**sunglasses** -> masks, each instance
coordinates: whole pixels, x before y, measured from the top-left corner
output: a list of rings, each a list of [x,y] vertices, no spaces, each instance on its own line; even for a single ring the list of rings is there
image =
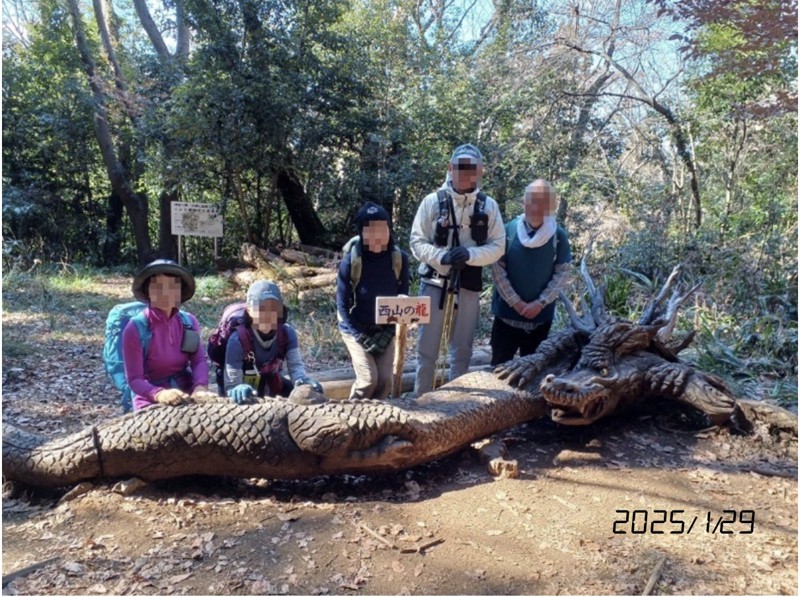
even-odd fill
[[[454,169],[459,170],[476,171],[478,167],[478,165],[477,164],[467,163],[458,163],[460,164],[455,164],[453,165]]]

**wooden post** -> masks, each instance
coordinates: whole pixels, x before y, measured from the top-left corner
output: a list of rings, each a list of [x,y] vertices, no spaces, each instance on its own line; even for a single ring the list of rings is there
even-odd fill
[[[182,259],[183,255],[182,246],[182,235],[178,235],[178,264],[182,266]]]
[[[400,398],[402,391],[402,381],[406,347],[407,331],[407,324],[396,324],[395,352],[394,356],[393,371],[392,396],[395,398]]]

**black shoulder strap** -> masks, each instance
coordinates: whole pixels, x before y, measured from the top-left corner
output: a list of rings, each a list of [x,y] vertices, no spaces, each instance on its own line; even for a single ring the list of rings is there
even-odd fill
[[[458,246],[459,242],[453,201],[448,192],[442,188],[437,191],[437,196],[439,211],[438,221],[450,221],[449,229],[453,231],[451,235],[448,231],[451,237],[452,246]]]
[[[439,217],[443,218],[447,215],[448,207],[450,200],[449,194],[443,189],[439,189],[437,192],[437,196],[439,211]]]
[[[447,206],[449,209],[450,216],[451,240],[451,246],[456,247],[460,246],[459,226],[457,223],[455,211],[454,207],[454,203],[448,194]]]
[[[254,361],[254,338],[250,335],[256,332],[250,327],[248,327],[244,324],[240,324],[236,329],[242,349],[243,357],[243,364],[252,364]]]

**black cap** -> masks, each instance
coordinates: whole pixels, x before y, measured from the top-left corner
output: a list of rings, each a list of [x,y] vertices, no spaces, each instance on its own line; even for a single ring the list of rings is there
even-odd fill
[[[354,217],[353,222],[360,231],[371,221],[386,221],[391,228],[391,221],[390,214],[382,207],[372,202],[366,202],[359,210]]]

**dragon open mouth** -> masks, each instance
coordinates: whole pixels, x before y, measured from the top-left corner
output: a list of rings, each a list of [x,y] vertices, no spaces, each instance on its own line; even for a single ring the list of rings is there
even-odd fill
[[[540,389],[545,400],[551,408],[551,420],[563,424],[586,424],[592,422],[607,412],[608,402],[608,393],[604,384],[590,381],[586,383],[578,384],[550,375],[542,381]]]
[[[563,424],[591,422],[600,417],[606,411],[606,400],[602,398],[597,398],[591,400],[583,405],[580,409],[568,409],[553,407],[550,414],[552,420]]]

